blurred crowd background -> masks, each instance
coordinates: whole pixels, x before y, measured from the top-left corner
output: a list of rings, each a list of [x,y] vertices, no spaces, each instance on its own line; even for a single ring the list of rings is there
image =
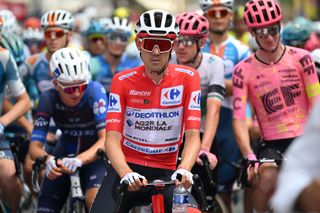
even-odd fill
[[[85,21],[89,18],[96,17],[107,17],[111,16],[115,8],[121,7],[130,8],[130,17],[133,21],[138,18],[140,13],[148,9],[163,9],[176,14],[181,12],[193,10],[199,10],[198,4],[198,0],[122,0],[0,0],[0,9],[10,9],[17,17],[20,22],[30,16],[36,16],[40,17],[45,11],[52,9],[64,9],[69,11],[76,15],[78,22],[81,26],[86,27]],[[298,16],[303,16],[315,21],[319,19],[320,9],[320,0],[278,0],[284,9],[285,20],[290,20]],[[235,5],[243,5],[247,0],[235,0]]]

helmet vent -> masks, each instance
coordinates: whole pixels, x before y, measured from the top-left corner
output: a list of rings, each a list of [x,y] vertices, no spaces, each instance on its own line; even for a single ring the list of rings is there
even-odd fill
[[[77,74],[77,67],[78,66],[74,65],[73,66],[75,73],[76,76]],[[81,64],[80,63],[80,65],[81,65]]]
[[[71,51],[69,54],[71,59],[74,59],[73,54],[72,56]]]
[[[266,9],[264,9],[262,10],[263,16],[265,21],[269,21],[269,19]],[[273,19],[275,17],[273,16],[272,16]],[[274,15],[274,11],[273,14]]]
[[[61,73],[63,73],[62,65],[59,63],[58,66]]]
[[[162,27],[161,26],[162,17],[162,13],[157,12],[156,14],[155,12],[155,26],[158,28]]]
[[[195,30],[198,28],[199,24],[199,22],[197,21],[195,21],[192,29]]]
[[[173,17],[171,15],[167,14],[165,25],[165,27],[170,27],[173,21]]]
[[[144,16],[144,22],[146,26],[151,27],[151,20],[150,22],[151,18],[150,16],[147,12]]]

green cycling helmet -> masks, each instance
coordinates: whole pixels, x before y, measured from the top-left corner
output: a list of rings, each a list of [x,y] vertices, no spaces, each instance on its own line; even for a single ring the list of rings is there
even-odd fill
[[[285,45],[296,46],[300,46],[306,42],[310,37],[311,30],[307,27],[309,26],[299,24],[295,22],[289,22],[283,29],[282,34],[282,38],[283,42]]]
[[[19,65],[24,61],[26,57],[25,55],[24,48],[25,48],[24,43],[21,37],[14,33],[6,32],[2,32],[1,31],[0,46],[8,50],[13,56],[17,64],[18,65]]]

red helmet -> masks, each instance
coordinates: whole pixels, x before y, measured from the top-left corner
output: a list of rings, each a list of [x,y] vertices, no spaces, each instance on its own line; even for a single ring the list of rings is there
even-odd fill
[[[260,28],[272,25],[282,20],[282,13],[281,8],[278,3],[277,3],[273,0],[251,0],[245,4],[244,14],[244,18],[245,22],[249,28]]]
[[[24,22],[24,28],[40,28],[41,25],[40,20],[39,18],[35,17],[31,17],[27,18]]]
[[[208,34],[209,27],[209,23],[207,19],[203,16],[193,12],[186,12],[181,14],[176,17],[176,21],[179,26],[180,30],[180,35],[193,36],[206,39]]]

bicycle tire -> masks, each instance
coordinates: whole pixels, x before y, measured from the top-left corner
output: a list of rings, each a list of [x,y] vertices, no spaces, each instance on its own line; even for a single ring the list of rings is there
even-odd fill
[[[228,213],[227,207],[226,206],[224,202],[220,196],[220,195],[217,194],[212,202],[212,204],[210,212],[215,213]]]

